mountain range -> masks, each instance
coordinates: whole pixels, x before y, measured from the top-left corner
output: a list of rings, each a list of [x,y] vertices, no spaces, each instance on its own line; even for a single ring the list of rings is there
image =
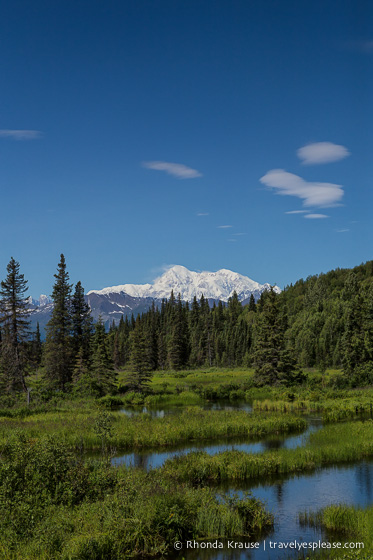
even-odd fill
[[[166,271],[151,284],[126,284],[109,287],[99,290],[92,290],[87,293],[86,298],[90,306],[93,318],[97,320],[100,315],[105,324],[118,323],[122,315],[136,315],[149,309],[153,302],[157,305],[161,304],[162,299],[169,299],[172,290],[176,298],[179,295],[183,301],[192,301],[195,296],[199,300],[202,295],[212,304],[219,301],[227,302],[235,291],[239,300],[244,305],[248,303],[251,295],[257,300],[263,291],[270,289],[270,283],[260,284],[247,277],[232,271],[224,269],[214,272],[196,272],[188,270],[185,266],[176,265]],[[37,300],[30,299],[31,318],[32,326],[39,322],[40,328],[44,329],[54,305],[47,296],[43,295]],[[275,291],[280,292],[279,288],[275,286]]]

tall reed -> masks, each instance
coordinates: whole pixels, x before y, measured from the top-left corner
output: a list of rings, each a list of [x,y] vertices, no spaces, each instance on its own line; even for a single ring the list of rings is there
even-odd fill
[[[77,411],[39,414],[21,419],[7,418],[0,418],[0,450],[12,432],[20,430],[31,438],[38,438],[44,435],[53,435],[71,448],[101,449],[103,435],[99,425],[105,417],[105,438],[111,446],[120,449],[173,446],[182,442],[206,441],[222,438],[237,437],[256,438],[275,433],[287,433],[306,429],[307,423],[304,419],[286,415],[270,414],[257,416],[241,411],[224,410],[220,411],[208,411],[192,406],[177,415],[170,415],[163,418],[153,418],[146,413],[131,418],[119,412]]]

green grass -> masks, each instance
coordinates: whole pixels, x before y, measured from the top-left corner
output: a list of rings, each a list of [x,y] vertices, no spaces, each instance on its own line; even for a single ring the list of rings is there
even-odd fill
[[[325,422],[334,422],[346,419],[352,419],[362,415],[373,415],[373,395],[361,395],[356,392],[352,397],[348,396],[340,399],[321,398],[318,396],[319,400],[310,400],[306,398],[298,398],[290,401],[278,400],[271,400],[267,399],[253,402],[253,409],[256,411],[263,411],[288,413],[301,412],[314,412],[321,413]]]
[[[119,412],[101,412],[86,410],[80,410],[43,413],[23,418],[0,418],[0,448],[4,446],[10,434],[19,431],[34,439],[49,435],[57,438],[71,448],[101,449],[103,437],[107,444],[118,449],[125,449],[172,446],[183,442],[210,441],[215,439],[240,436],[250,438],[256,438],[275,433],[287,433],[305,429],[308,423],[303,419],[291,416],[274,414],[256,416],[240,411],[207,411],[194,406],[176,415],[170,415],[163,418],[153,418],[149,415],[143,414],[131,418]]]
[[[158,470],[147,473],[137,469],[115,468],[105,462],[84,462],[59,442],[51,438],[43,438],[35,442],[20,435],[10,440],[3,450],[0,466],[0,557],[9,560],[120,560],[132,558],[158,557],[173,550],[173,542],[194,539],[258,535],[272,528],[273,516],[266,512],[262,503],[248,494],[241,499],[225,497],[208,488],[193,488],[186,484],[175,486],[173,481]]]
[[[339,504],[335,505],[331,505],[316,512],[305,512],[299,514],[299,521],[301,525],[321,528],[325,530],[327,535],[330,535],[329,541],[363,543],[365,547],[358,552],[358,549],[349,552],[343,551],[339,551],[338,557],[345,552],[344,558],[359,558],[362,560],[367,560],[373,558],[371,551],[373,550],[373,506],[370,506],[365,509],[344,504]],[[337,552],[329,551],[329,556],[336,556]]]
[[[252,380],[254,373],[253,369],[235,368],[203,368],[205,369],[176,371],[157,371],[153,374],[150,385],[151,392],[160,393],[176,393],[180,390],[185,391],[189,391],[198,386],[202,388],[209,387],[213,389],[217,389],[222,385],[228,385],[232,384],[240,386],[244,386],[248,384],[252,384]],[[124,384],[128,375],[128,371],[122,371],[118,373],[119,384]]]
[[[195,483],[203,483],[242,480],[256,480],[275,475],[288,475],[313,470],[317,468],[346,461],[354,461],[373,456],[373,421],[369,420],[365,422],[358,421],[341,424],[329,425],[314,433],[309,436],[309,443],[303,447],[292,449],[281,449],[274,452],[266,452],[259,454],[248,454],[238,451],[228,451],[212,456],[204,452],[198,452],[170,459],[165,464],[163,468],[180,481],[191,480]]]

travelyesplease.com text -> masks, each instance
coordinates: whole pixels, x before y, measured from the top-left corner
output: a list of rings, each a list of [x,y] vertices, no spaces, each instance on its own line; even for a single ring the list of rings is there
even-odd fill
[[[364,542],[346,542],[312,541],[299,541],[295,540],[286,542],[280,541],[265,540],[261,542],[255,542],[231,540],[218,541],[220,540],[206,541],[188,540],[184,542],[178,541],[174,543],[175,550],[190,549],[246,549],[251,550],[263,547],[264,550],[279,549],[277,550],[287,549],[300,551],[305,550],[340,549],[364,549]]]

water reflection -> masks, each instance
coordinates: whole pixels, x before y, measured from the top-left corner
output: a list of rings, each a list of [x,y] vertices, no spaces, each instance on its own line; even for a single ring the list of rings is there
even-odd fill
[[[211,455],[233,450],[243,451],[247,453],[257,453],[272,449],[277,449],[281,448],[292,449],[304,445],[310,433],[312,433],[321,428],[321,422],[317,419],[309,419],[310,424],[306,431],[301,433],[290,435],[280,435],[275,437],[271,437],[255,441],[247,441],[247,438],[231,438],[219,439],[219,443],[205,443],[201,442],[190,445],[180,445],[171,449],[160,451],[150,451],[125,453],[114,457],[112,461],[114,465],[138,466],[147,470],[151,468],[157,468],[162,466],[166,460],[187,453],[197,451],[203,451]]]
[[[179,414],[185,410],[185,406],[148,406],[144,405],[134,406],[128,406],[121,408],[119,411],[127,416],[132,417],[144,414],[148,414],[153,418],[164,418],[165,416]],[[195,405],[195,406],[204,410],[225,410],[229,411],[238,410],[248,412],[252,412],[252,404],[245,401],[220,401],[218,402],[212,402],[201,405]]]
[[[369,502],[373,502],[373,489],[371,472],[370,465],[366,463],[363,463],[356,466],[356,476],[360,487],[364,490],[366,495]]]
[[[291,557],[289,549],[281,551],[277,549],[268,547],[270,542],[315,542],[319,540],[332,542],[344,539],[333,535],[323,534],[320,530],[307,527],[301,527],[298,522],[298,513],[322,508],[332,504],[344,503],[350,505],[365,507],[373,503],[372,487],[371,483],[373,476],[373,462],[365,461],[357,464],[336,466],[289,478],[281,477],[269,483],[259,483],[254,486],[247,484],[227,488],[221,485],[220,490],[241,495],[251,489],[254,496],[262,500],[275,517],[275,527],[273,532],[266,536],[266,548],[264,552],[264,542],[261,538],[259,549],[252,551],[244,550],[240,551],[230,550],[185,550],[178,558],[183,557],[187,560],[241,560],[249,558],[253,560],[272,560]]]

